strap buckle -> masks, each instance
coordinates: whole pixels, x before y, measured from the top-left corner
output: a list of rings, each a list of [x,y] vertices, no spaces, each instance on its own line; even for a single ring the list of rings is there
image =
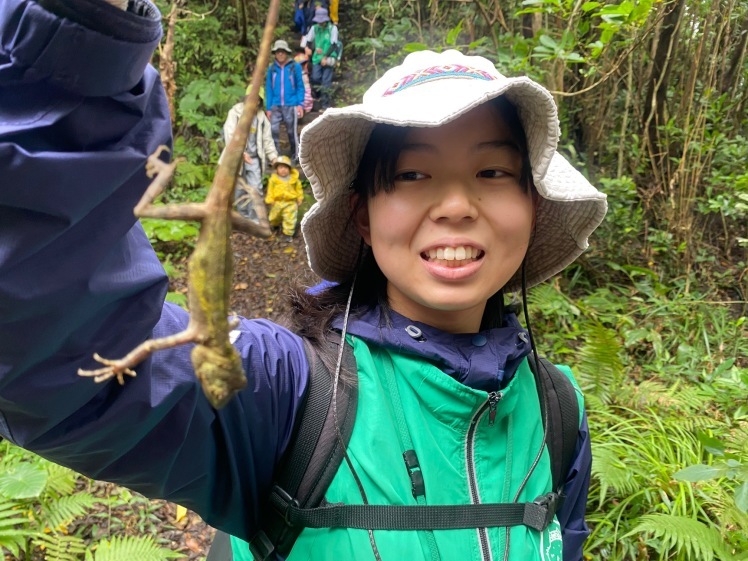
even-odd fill
[[[550,525],[553,520],[559,505],[560,497],[558,493],[550,492],[537,498],[531,503],[527,503],[523,523],[528,526],[540,532],[544,530]]]
[[[273,489],[273,494],[276,495],[276,499],[273,503],[274,508],[278,511],[287,526],[291,527],[295,526],[290,519],[291,508],[301,508],[298,500],[292,497],[282,488],[276,485]]]

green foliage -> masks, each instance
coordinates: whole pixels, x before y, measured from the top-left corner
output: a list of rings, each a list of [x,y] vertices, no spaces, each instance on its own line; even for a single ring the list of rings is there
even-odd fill
[[[711,561],[715,559],[728,559],[732,557],[725,546],[719,532],[694,519],[687,517],[663,514],[649,514],[641,517],[639,523],[626,537],[642,533],[652,534],[654,538],[658,538],[658,551],[674,551],[680,553],[679,557],[685,560],[702,561]]]
[[[726,478],[735,482],[735,506],[744,513],[748,513],[748,452],[742,459],[739,453],[727,453],[727,446],[721,441],[701,432],[699,439],[709,453],[722,459],[710,465],[698,464],[687,467],[675,473],[673,477],[678,480],[693,482],[698,482],[708,480]]]
[[[34,541],[39,546],[43,548],[45,559],[52,561],[80,561],[87,550],[86,542],[79,537],[60,534],[43,534]]]
[[[80,489],[82,478],[69,469],[56,465],[3,441],[0,445],[0,546],[12,557],[4,556],[7,561],[19,558],[30,559],[34,551],[42,551],[45,561],[102,561],[113,560],[164,561],[185,556],[160,546],[150,537],[115,537],[99,541],[86,539],[78,532],[68,534],[68,529],[85,519],[95,518],[102,515],[111,516],[97,507],[103,503],[116,506],[115,501],[130,501],[141,516],[136,524],[143,535],[154,534],[158,529],[149,524],[152,508],[147,500],[135,497],[129,492],[112,500],[100,498]]]
[[[119,538],[115,537],[108,541],[107,540],[101,541],[95,549],[93,554],[89,551],[86,552],[85,561],[131,561],[135,559],[139,561],[165,561],[169,559],[181,558],[185,556],[175,553],[158,546],[151,537],[131,537]]]
[[[18,557],[21,553],[27,551],[27,539],[38,537],[42,535],[38,530],[32,528],[32,521],[25,513],[23,505],[19,502],[11,501],[0,496],[0,548],[6,548],[13,556]]]
[[[197,223],[174,220],[143,218],[141,223],[149,239],[156,250],[165,261],[167,268],[172,258],[182,258],[187,256],[192,249],[199,233],[199,227]],[[168,259],[164,256],[170,255]]]

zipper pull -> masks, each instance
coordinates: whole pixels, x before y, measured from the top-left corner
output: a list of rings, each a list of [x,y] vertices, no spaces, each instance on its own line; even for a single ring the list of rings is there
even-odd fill
[[[503,395],[501,392],[490,392],[488,396],[489,416],[489,427],[494,425],[497,412],[497,406]]]

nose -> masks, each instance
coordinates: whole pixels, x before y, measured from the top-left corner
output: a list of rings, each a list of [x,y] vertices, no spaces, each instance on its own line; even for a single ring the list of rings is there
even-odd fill
[[[453,181],[445,185],[440,189],[435,189],[434,194],[436,198],[431,210],[430,217],[435,221],[449,221],[458,222],[475,220],[478,215],[478,200],[468,185],[458,181]]]

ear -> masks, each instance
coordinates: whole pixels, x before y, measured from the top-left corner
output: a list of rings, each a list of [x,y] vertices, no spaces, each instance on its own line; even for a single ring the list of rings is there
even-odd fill
[[[537,210],[539,205],[540,200],[540,196],[534,186],[532,188],[532,201],[533,209],[532,226],[532,230],[534,231],[536,223],[537,214]]]
[[[368,206],[361,198],[358,194],[352,194],[349,202],[351,211],[351,215],[357,230],[367,245],[371,245],[370,223],[369,219]]]

